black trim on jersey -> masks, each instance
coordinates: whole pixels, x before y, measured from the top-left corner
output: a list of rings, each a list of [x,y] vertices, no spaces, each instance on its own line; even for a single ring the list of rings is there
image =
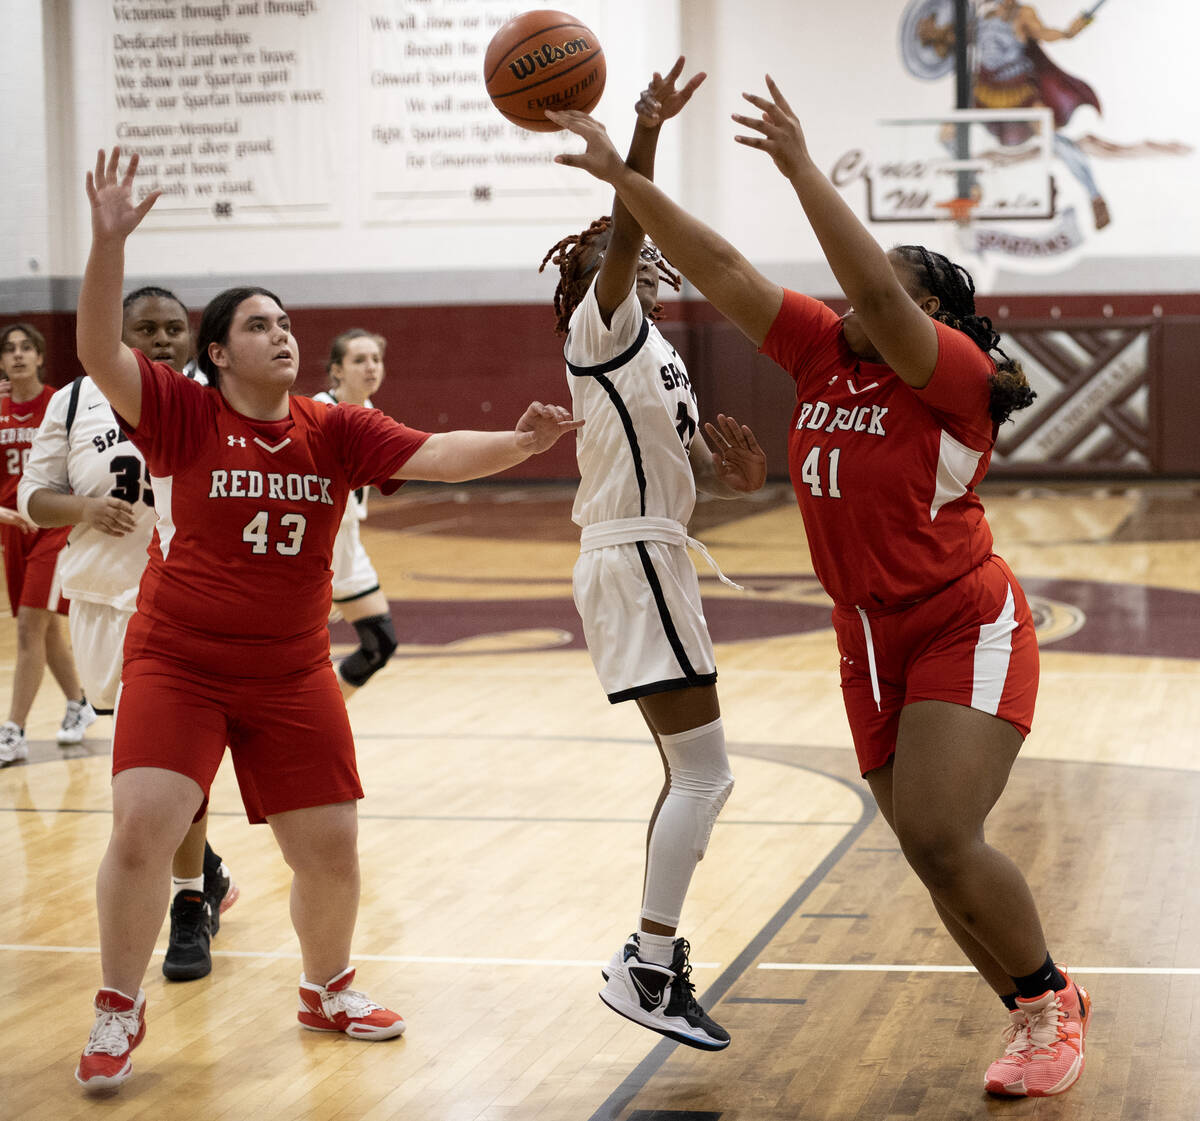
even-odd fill
[[[699,684],[703,675],[698,675],[692,665],[672,619],[660,582],[644,542],[636,540],[635,544],[651,591],[654,597],[659,617],[667,640],[673,651],[688,684]]]
[[[84,375],[79,375],[72,381],[67,414],[65,424],[66,434],[69,438],[70,433],[77,411],[78,403],[81,390],[81,385]]]
[[[650,321],[644,318],[636,340],[626,351],[607,362],[594,366],[579,366],[567,361],[567,367],[572,376],[593,377],[608,395],[621,421],[629,444],[639,491],[640,516],[645,516],[647,482],[634,424],[623,399],[611,381],[604,374],[628,364],[648,339]]]
[[[606,373],[627,364],[632,359],[645,343],[648,337],[650,325],[650,320],[643,318],[639,332],[635,340],[624,352],[606,362],[593,366],[580,366],[567,361],[567,366],[570,372],[577,376],[587,376]]]

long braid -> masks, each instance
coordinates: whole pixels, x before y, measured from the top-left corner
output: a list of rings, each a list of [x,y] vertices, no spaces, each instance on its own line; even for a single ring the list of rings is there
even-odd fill
[[[908,264],[919,269],[927,291],[939,299],[939,307],[931,317],[966,334],[986,353],[996,351],[1001,358],[989,380],[990,389],[989,412],[997,426],[1010,418],[1012,413],[1031,405],[1036,397],[1019,362],[1009,357],[999,345],[1001,336],[994,328],[989,317],[977,314],[975,307],[975,286],[969,272],[943,255],[917,245],[903,245],[896,250]]]
[[[563,238],[545,254],[538,271],[544,271],[548,263],[556,265],[560,271],[560,278],[554,293],[554,309],[556,317],[556,333],[564,335],[568,332],[571,316],[586,293],[610,240],[612,220],[608,215],[595,219],[584,231]],[[661,277],[678,292],[681,286],[681,278],[661,256],[657,267]],[[663,311],[662,304],[656,304],[649,314],[651,320],[659,319]]]

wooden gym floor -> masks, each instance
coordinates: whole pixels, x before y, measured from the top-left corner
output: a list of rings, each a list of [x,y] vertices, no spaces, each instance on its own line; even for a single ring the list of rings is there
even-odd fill
[[[992,486],[984,491],[999,549],[1022,579],[1038,612],[1044,666],[1037,721],[988,834],[1027,871],[1054,952],[1095,997],[1084,1078],[1063,1098],[995,1100],[980,1089],[1005,1023],[999,1004],[958,955],[858,779],[841,705],[826,601],[812,579],[798,514],[786,485],[772,485],[750,500],[701,504],[692,527],[745,594],[702,574],[737,785],[695,878],[680,930],[691,940],[698,992],[734,1040],[716,1056],[674,1046],[612,1014],[598,1002],[599,966],[635,927],[645,826],[662,775],[634,706],[608,706],[581,645],[569,584],[576,547],[567,486],[497,484],[458,488],[412,487],[374,504],[364,537],[391,601],[402,648],[350,706],[367,796],[360,808],[364,892],[355,944],[359,986],[407,1016],[406,1037],[379,1045],[306,1033],[295,1022],[298,951],[287,915],[288,876],[267,829],[247,827],[228,762],[213,789],[210,837],[242,889],[215,942],[213,974],[197,983],[166,983],[155,958],[147,978],[148,1032],[127,1085],[114,1097],[86,1098],[72,1078],[99,978],[93,878],[110,829],[108,719],[94,725],[83,746],[63,753],[53,743],[63,699],[48,676],[29,722],[30,762],[0,771],[1,1115],[7,1118],[502,1121],[885,1121],[997,1117],[1103,1121],[1184,1121],[1200,1106],[1200,526],[1200,486],[1191,483]],[[0,695],[10,688],[15,628],[0,625]]]

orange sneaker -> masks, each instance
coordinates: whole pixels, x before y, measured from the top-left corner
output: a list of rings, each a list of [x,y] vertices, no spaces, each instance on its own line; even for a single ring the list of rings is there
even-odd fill
[[[145,994],[140,988],[135,999],[113,989],[100,989],[94,1001],[95,1021],[87,1045],[83,1051],[75,1073],[76,1079],[89,1090],[117,1089],[129,1076],[132,1069],[130,1054],[145,1036]]]
[[[1005,1049],[1002,1055],[989,1066],[985,1076],[985,1090],[994,1094],[1023,1097],[1026,1093],[1024,1074],[1030,1047],[1030,1032],[1027,1015],[1023,1009],[1009,1011],[1010,1023],[1004,1034]]]
[[[1091,1013],[1091,1001],[1088,993],[1072,981],[1061,965],[1060,970],[1068,982],[1067,988],[1059,991],[1049,991],[1034,999],[1018,999],[1018,1004],[1028,1018],[1030,1042],[1024,1073],[1025,1094],[1032,1097],[1050,1096],[1065,1092],[1079,1079],[1084,1066],[1084,1041]]]
[[[354,1038],[375,1041],[401,1036],[407,1026],[400,1015],[373,1002],[362,993],[349,988],[356,972],[348,967],[324,986],[312,984],[302,976],[299,989],[300,1003],[298,1018],[303,1027],[313,1031],[342,1032]]]

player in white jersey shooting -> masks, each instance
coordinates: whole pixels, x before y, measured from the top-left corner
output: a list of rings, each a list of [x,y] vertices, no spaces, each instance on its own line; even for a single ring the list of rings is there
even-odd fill
[[[605,968],[601,1000],[632,1021],[692,1047],[715,1051],[729,1046],[729,1036],[694,999],[688,942],[676,935],[685,896],[697,863],[704,855],[713,825],[733,786],[717,694],[714,652],[703,613],[687,529],[699,488],[722,498],[756,490],[765,482],[766,460],[749,429],[724,416],[706,427],[718,450],[713,454],[698,435],[699,409],[683,361],[654,324],[660,275],[678,289],[679,280],[618,197],[612,214],[557,244],[543,259],[559,266],[561,277],[554,297],[575,413],[588,421],[576,444],[581,478],[572,517],[581,528],[581,554],[574,570],[574,592],[590,654],[611,703],[635,699],[659,750],[666,776],[648,827],[643,897],[638,929]],[[684,60],[680,58],[665,77],[656,73],[637,103],[638,117],[627,163],[652,178],[660,124],[681,110],[705,76],[701,73],[676,90]]]

